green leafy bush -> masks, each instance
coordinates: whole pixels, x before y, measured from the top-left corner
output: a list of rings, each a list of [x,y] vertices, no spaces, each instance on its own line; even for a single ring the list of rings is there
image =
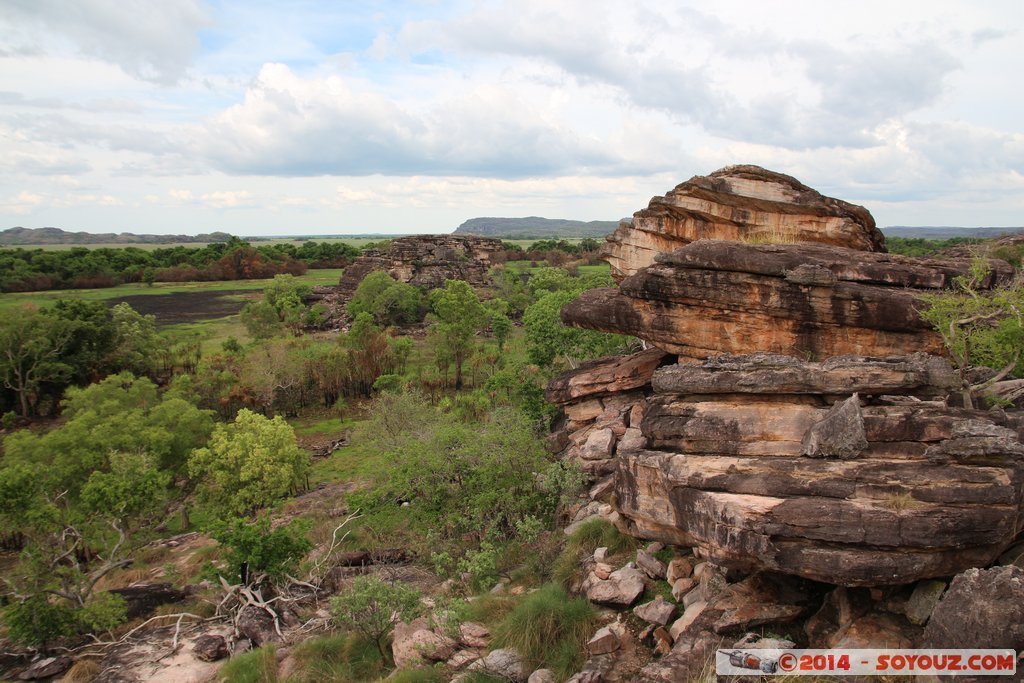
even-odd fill
[[[79,623],[74,610],[65,601],[57,602],[51,601],[46,595],[40,594],[21,602],[15,602],[5,609],[3,615],[9,638],[16,642],[32,647],[45,647],[49,641],[57,637],[73,635],[78,631]]]
[[[242,566],[246,568],[248,584],[262,576],[272,579],[279,579],[294,568],[313,546],[307,537],[311,524],[309,520],[293,520],[290,524],[272,529],[269,515],[261,515],[255,522],[239,519],[226,523],[222,522],[215,525],[211,532],[212,537],[228,549],[227,562],[232,580],[242,580]]]
[[[391,583],[373,576],[363,576],[355,579],[350,587],[332,600],[332,613],[336,621],[343,626],[351,628],[376,644],[382,658],[388,658],[383,642],[399,621],[410,621],[421,614],[420,592],[399,582]]]

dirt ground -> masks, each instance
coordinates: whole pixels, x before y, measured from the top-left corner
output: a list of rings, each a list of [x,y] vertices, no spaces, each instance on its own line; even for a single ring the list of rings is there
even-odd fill
[[[158,325],[170,325],[182,323],[191,323],[230,316],[238,313],[247,302],[237,297],[241,295],[254,295],[253,290],[222,290],[214,291],[181,292],[161,295],[135,295],[107,300],[110,306],[125,302],[142,315],[154,315]]]

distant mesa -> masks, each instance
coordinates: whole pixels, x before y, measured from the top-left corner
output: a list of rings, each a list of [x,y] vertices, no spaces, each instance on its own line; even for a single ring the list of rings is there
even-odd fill
[[[0,231],[0,245],[7,246],[76,245],[112,245],[159,244],[227,242],[233,237],[229,234],[224,232],[203,233],[196,235],[163,235],[124,233],[103,233],[71,232],[55,227],[34,228],[16,227]]]
[[[520,218],[482,217],[469,219],[459,226],[453,234],[458,235],[476,235],[498,237],[509,239],[530,239],[601,238],[613,232],[619,224],[615,221],[592,221],[588,222],[563,219],[551,219],[533,216]]]

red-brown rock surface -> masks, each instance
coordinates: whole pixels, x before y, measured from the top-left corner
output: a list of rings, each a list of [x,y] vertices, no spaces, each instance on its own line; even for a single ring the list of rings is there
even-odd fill
[[[696,176],[676,187],[665,196],[653,198],[648,207],[635,213],[632,221],[624,221],[609,238],[604,253],[612,268],[613,277],[620,280],[653,263],[657,254],[671,251],[696,240],[705,239],[819,243],[870,251],[884,251],[884,238],[867,210],[860,206],[824,196],[789,176],[751,165],[725,167],[707,176]]]
[[[619,288],[591,289],[562,309],[562,319],[566,324],[639,337],[671,353],[702,360],[723,353],[772,352],[814,358],[851,354],[890,355],[918,352],[943,353],[942,339],[918,314],[921,294],[948,287],[956,276],[967,273],[969,260],[934,261],[844,248],[802,244],[756,245],[706,239],[658,257],[656,263],[623,280]],[[1004,261],[993,261],[995,272],[988,285],[1008,277],[1013,271]]]

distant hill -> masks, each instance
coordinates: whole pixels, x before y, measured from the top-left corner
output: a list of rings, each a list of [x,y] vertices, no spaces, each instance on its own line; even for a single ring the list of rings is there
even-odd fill
[[[939,239],[947,239],[955,237],[971,237],[985,239],[1024,232],[1024,227],[976,227],[930,226],[889,226],[880,229],[888,237]]]
[[[587,222],[564,219],[551,219],[539,217],[504,218],[500,217],[480,217],[467,220],[456,229],[454,234],[469,234],[516,239],[582,238],[587,237],[603,237],[613,232],[618,225],[618,221],[593,221]]]
[[[70,232],[59,228],[47,227],[37,229],[18,227],[0,231],[0,245],[5,246],[74,245],[110,244],[114,245],[196,243],[226,242],[231,239],[232,235],[222,232],[217,232],[194,235],[156,235],[125,233],[102,233]]]

